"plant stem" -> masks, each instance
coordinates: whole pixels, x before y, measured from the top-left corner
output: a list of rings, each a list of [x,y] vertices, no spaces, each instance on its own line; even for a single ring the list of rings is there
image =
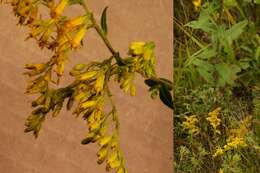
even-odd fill
[[[93,26],[102,39],[106,46],[112,54],[114,56],[116,56],[117,52],[115,50],[112,46],[110,42],[105,34],[97,23],[97,22],[94,16],[92,16],[92,18]],[[82,5],[84,9],[87,13],[91,13],[87,7],[86,3],[84,2],[83,1]]]

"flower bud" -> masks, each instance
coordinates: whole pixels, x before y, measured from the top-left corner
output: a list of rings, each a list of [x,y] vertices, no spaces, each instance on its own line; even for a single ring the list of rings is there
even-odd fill
[[[103,90],[105,78],[105,74],[102,72],[97,78],[94,88],[98,94],[100,92]]]
[[[80,107],[84,109],[95,106],[97,103],[97,101],[95,100],[89,100],[91,101],[87,101],[83,103],[82,103]]]
[[[77,32],[75,36],[71,41],[71,46],[72,48],[76,48],[79,47],[79,46],[85,35],[86,31],[86,27],[84,26],[80,28],[78,32]]]
[[[60,0],[59,4],[53,9],[52,9],[51,13],[51,17],[54,18],[56,18],[61,15],[65,8],[68,4],[69,0]]]
[[[103,147],[98,151],[97,155],[98,159],[97,163],[100,164],[102,164],[105,160],[107,156],[108,152],[108,148],[104,147]]]
[[[87,80],[95,76],[96,76],[97,72],[98,71],[90,71],[83,73],[80,75],[78,77],[79,80]]]
[[[112,137],[113,136],[104,136],[100,139],[99,144],[102,148],[103,146],[107,146],[110,141],[111,141]]]

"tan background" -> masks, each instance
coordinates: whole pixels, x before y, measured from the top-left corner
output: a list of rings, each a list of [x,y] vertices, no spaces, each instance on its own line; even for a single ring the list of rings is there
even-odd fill
[[[35,140],[32,135],[23,133],[25,117],[31,112],[30,103],[32,99],[24,94],[27,79],[22,75],[24,63],[46,61],[49,56],[48,50],[42,53],[33,40],[24,42],[25,30],[15,25],[17,21],[13,15],[10,6],[0,5],[0,173],[105,173],[104,165],[100,166],[96,164],[96,145],[81,146],[80,143],[87,131],[83,121],[72,116],[70,112],[62,111],[58,118],[53,119],[49,117],[44,123],[39,139]],[[172,148],[172,112],[157,100],[151,100],[142,79],[138,78],[136,83],[137,87],[137,95],[134,99],[119,90],[117,85],[113,86],[114,98],[118,107],[121,123],[121,144],[126,160],[126,164],[130,173],[173,173]],[[157,65],[158,75],[172,79],[172,0],[129,0],[125,1],[119,0],[93,0],[88,3],[98,19],[105,5],[109,5],[108,16],[109,37],[114,47],[122,52],[126,52],[130,42],[135,40],[154,41],[156,45]],[[87,35],[85,43],[87,47],[72,54],[70,60],[78,62],[88,62],[97,58],[109,57],[109,52],[105,49],[104,45],[94,32],[90,31]],[[67,13],[76,14],[82,12],[79,8],[74,7]]]

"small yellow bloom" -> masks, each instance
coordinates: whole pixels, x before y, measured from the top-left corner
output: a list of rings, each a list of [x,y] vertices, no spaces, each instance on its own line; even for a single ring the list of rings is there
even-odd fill
[[[247,145],[244,139],[245,138],[239,137],[231,137],[227,139],[227,143],[228,142],[224,147],[225,150],[237,149],[239,147],[246,147]]]
[[[99,93],[103,90],[105,79],[105,75],[102,71],[100,75],[98,75],[94,88],[95,89],[97,93]]]
[[[219,113],[221,109],[219,106],[218,108],[217,108],[211,112],[208,113],[208,117],[206,118],[210,123],[210,124],[213,128],[215,133],[219,133],[220,135],[220,131],[218,130],[217,129],[217,128],[220,124],[221,123],[221,119],[218,118]]]
[[[115,161],[117,158],[118,160],[118,153],[116,151],[114,152],[110,155],[109,156],[109,157],[107,161],[107,163],[109,163]]]
[[[125,173],[124,168],[120,167],[122,168],[118,169],[119,170],[115,173]]]
[[[98,164],[99,164],[103,163],[106,158],[108,153],[108,149],[106,147],[102,147],[98,152],[97,154],[98,158]]]
[[[42,63],[37,63],[39,64],[27,64],[26,63],[25,68],[29,70],[41,71],[45,69],[46,68],[46,64]]]
[[[81,80],[87,80],[97,75],[97,71],[90,71],[86,72],[78,76],[78,79]]]
[[[105,136],[101,138],[99,142],[99,144],[101,147],[105,146],[111,141],[112,137],[113,136]]]
[[[143,54],[145,42],[135,42],[131,43],[130,47],[130,51],[135,55],[139,55]]]
[[[216,152],[213,154],[213,158],[218,157],[216,156],[222,155],[225,151],[223,149],[219,147],[220,148],[217,148]]]
[[[189,133],[194,134],[198,133],[199,131],[199,127],[197,127],[198,120],[196,116],[197,115],[194,115],[190,116],[185,116],[185,120],[186,119],[182,124],[184,128],[189,130]]]
[[[85,15],[81,16],[79,16],[66,22],[65,21],[64,27],[69,30],[73,28],[81,25],[84,24],[87,18],[87,16]]]
[[[81,104],[81,108],[85,108],[84,109],[95,106],[97,103],[97,101],[95,100],[89,100],[91,101],[87,101]]]
[[[192,2],[196,11],[201,7],[201,0],[193,0]]]
[[[68,4],[69,0],[60,0],[59,4],[51,11],[51,17],[56,18],[61,15],[65,8]]]
[[[71,41],[71,46],[72,48],[76,48],[79,47],[80,44],[84,37],[87,30],[85,26],[82,26],[76,34],[75,36]]]
[[[112,161],[107,163],[106,169],[109,171],[109,170],[117,168],[121,165],[121,161],[118,159],[116,159]]]
[[[130,94],[131,96],[135,96],[136,94],[136,87],[132,85],[131,84],[130,90]]]

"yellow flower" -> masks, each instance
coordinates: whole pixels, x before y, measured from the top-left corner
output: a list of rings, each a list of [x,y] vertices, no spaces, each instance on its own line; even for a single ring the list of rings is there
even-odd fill
[[[94,88],[98,94],[100,92],[103,90],[105,80],[105,76],[104,72],[100,72],[102,73],[99,75],[98,75]]]
[[[79,16],[66,22],[65,21],[64,27],[67,29],[65,30],[69,30],[73,28],[81,25],[84,24],[87,18],[87,16],[85,15],[81,16]]]
[[[219,133],[220,135],[220,131],[218,130],[217,129],[217,128],[220,124],[221,123],[221,119],[218,118],[219,113],[221,109],[219,106],[218,108],[217,108],[211,112],[208,113],[208,117],[206,118],[210,123],[210,124],[214,129],[214,133]]]
[[[130,46],[130,51],[135,55],[139,55],[143,54],[145,42],[132,42]]]
[[[80,75],[78,77],[79,80],[87,80],[97,75],[97,71],[90,71],[83,73]]]
[[[247,145],[245,141],[244,142],[244,138],[238,137],[229,137],[227,140],[228,143],[224,146],[225,151],[226,150],[237,149],[239,147],[246,147]]]
[[[101,147],[105,146],[111,141],[112,137],[113,136],[105,136],[101,138],[99,142],[99,144]]]
[[[71,46],[72,48],[76,48],[79,47],[80,44],[85,35],[86,31],[86,26],[82,26],[78,31],[75,36],[71,41]]]
[[[116,159],[110,162],[107,162],[106,170],[109,171],[112,169],[117,168],[121,165],[121,160],[119,160],[119,158]]]
[[[65,8],[68,4],[69,0],[60,0],[59,4],[51,11],[51,17],[56,18],[61,15]]]
[[[213,155],[213,159],[214,158],[218,156],[221,155],[225,152],[222,148],[218,147],[216,151]]]
[[[39,64],[27,64],[26,63],[25,68],[29,70],[34,70],[38,72],[39,72],[43,71],[46,67],[46,64],[42,63],[37,63]]]
[[[97,103],[97,101],[95,100],[89,100],[91,101],[87,101],[81,104],[81,108],[85,108],[84,109],[95,106]]]
[[[194,134],[198,133],[199,131],[199,129],[196,124],[198,123],[198,119],[197,119],[196,115],[191,115],[193,116],[185,116],[185,120],[186,119],[182,124],[184,128],[189,130],[189,133]]]
[[[106,158],[108,153],[108,149],[106,147],[102,147],[98,152],[97,154],[98,158],[98,164],[99,164],[103,163]]]
[[[122,167],[119,169],[118,170],[116,173],[125,173],[124,167],[123,169]]]
[[[136,94],[136,87],[133,85],[131,85],[130,90],[130,94],[131,96],[135,96]]]
[[[196,11],[201,7],[201,0],[193,0],[192,2]]]

